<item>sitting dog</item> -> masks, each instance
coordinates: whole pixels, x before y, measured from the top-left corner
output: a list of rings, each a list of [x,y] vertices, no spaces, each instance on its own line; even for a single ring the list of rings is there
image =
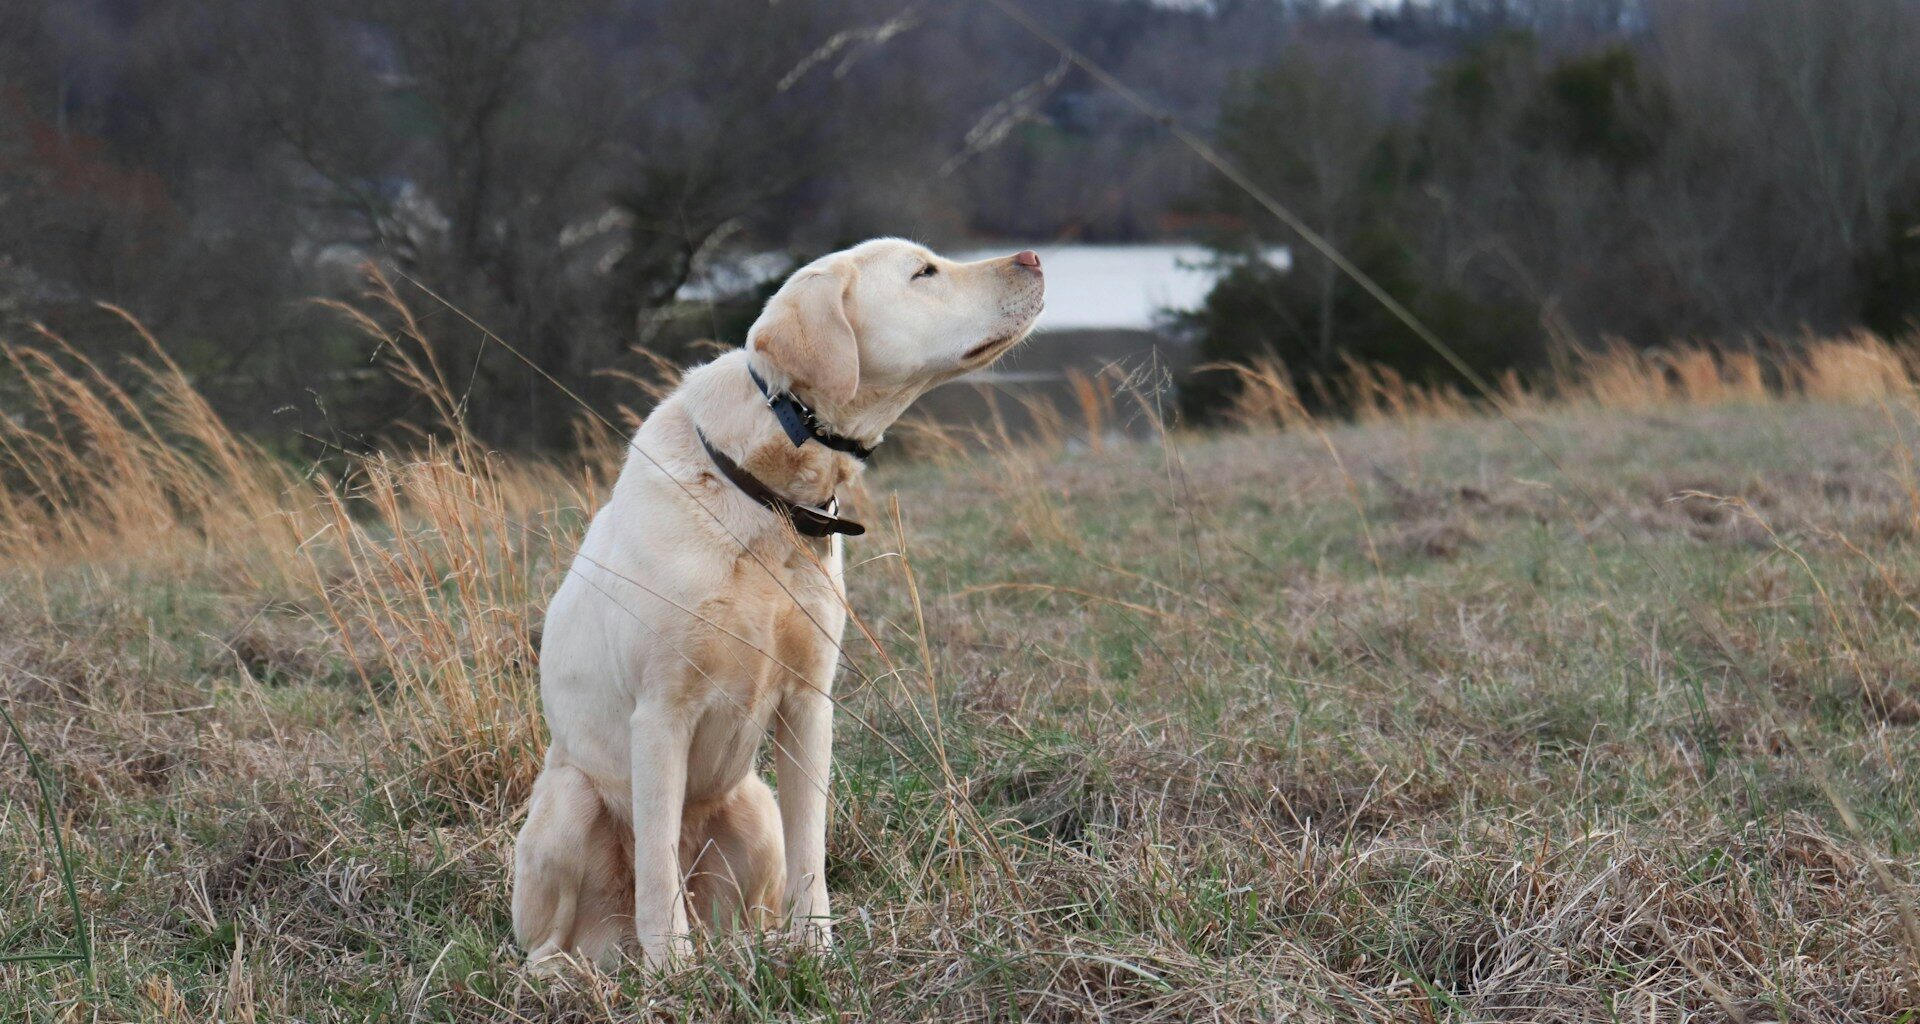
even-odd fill
[[[1043,275],[1034,252],[959,264],[906,241],[880,238],[818,260],[796,271],[772,297],[748,334],[747,346],[693,369],[642,423],[609,499],[595,516],[547,615],[540,653],[541,697],[552,741],[515,846],[512,909],[515,937],[535,965],[562,954],[608,966],[631,936],[652,965],[688,948],[690,928],[766,928],[784,921],[801,940],[825,947],[832,939],[824,855],[835,674],[846,615],[841,536],[863,528],[837,514],[836,492],[859,473],[872,447],[912,402],[937,384],[991,364],[1026,336],[1043,305]],[[756,771],[756,754],[771,734],[777,797]]]

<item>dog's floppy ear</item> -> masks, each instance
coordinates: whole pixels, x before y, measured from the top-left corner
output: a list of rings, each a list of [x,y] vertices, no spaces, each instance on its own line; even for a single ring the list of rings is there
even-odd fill
[[[794,276],[773,296],[748,334],[748,348],[759,354],[817,401],[839,404],[852,400],[859,382],[859,355],[853,327],[847,311],[847,298],[858,271],[843,263],[831,269],[814,270]]]

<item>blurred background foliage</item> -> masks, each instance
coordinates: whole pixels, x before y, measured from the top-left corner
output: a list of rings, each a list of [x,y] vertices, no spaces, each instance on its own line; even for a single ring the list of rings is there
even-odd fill
[[[457,306],[418,304],[478,434],[505,448],[569,445],[578,408],[539,378],[549,373],[603,409],[644,402],[628,377],[697,356],[703,340],[738,343],[771,270],[871,234],[905,234],[939,246],[1009,242],[1204,240],[1228,271],[1200,310],[1170,312],[1166,327],[1196,362],[1278,358],[1305,384],[1357,357],[1427,381],[1451,372],[1362,292],[1138,113],[987,4],[954,0],[191,0],[0,0],[0,338],[24,342],[44,328],[106,364],[142,343],[97,303],[121,305],[150,325],[230,418],[258,434],[360,448],[416,412],[358,333],[309,300],[356,291],[361,262],[373,259]],[[1920,301],[1920,2],[1904,0],[1480,0],[1368,5],[1279,0],[1021,0],[1034,16],[1224,151],[1404,301],[1484,373],[1541,366],[1558,347],[1710,339],[1732,344],[1865,327],[1896,337],[1911,329]],[[1232,392],[1233,378],[1201,371],[1183,388],[1182,408],[1202,421]],[[1294,249],[1282,273],[1248,255],[1278,243]],[[466,315],[515,345],[533,367],[484,337]]]

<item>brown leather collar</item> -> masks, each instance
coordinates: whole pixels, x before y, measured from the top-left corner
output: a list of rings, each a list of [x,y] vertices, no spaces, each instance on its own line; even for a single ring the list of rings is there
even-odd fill
[[[825,509],[790,502],[711,444],[703,432],[696,426],[696,435],[715,466],[740,490],[768,509],[788,520],[797,533],[811,537],[825,537],[835,534],[854,536],[863,535],[866,529],[862,523],[837,516],[838,504],[837,497],[830,498]]]

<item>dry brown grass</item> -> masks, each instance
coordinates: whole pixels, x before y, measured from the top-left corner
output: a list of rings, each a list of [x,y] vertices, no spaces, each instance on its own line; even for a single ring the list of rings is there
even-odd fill
[[[903,521],[853,549],[855,599],[876,642],[849,646],[830,849],[843,946],[822,958],[770,942],[717,947],[661,975],[631,968],[540,982],[521,973],[506,933],[506,852],[543,741],[533,702],[537,620],[621,450],[590,427],[591,455],[563,467],[501,457],[465,431],[424,332],[390,288],[351,311],[437,411],[413,450],[331,458],[328,473],[299,473],[227,430],[159,351],[130,387],[55,345],[9,349],[22,405],[0,424],[0,696],[46,764],[75,869],[67,877],[34,820],[45,809],[16,742],[0,739],[0,928],[11,955],[72,952],[71,891],[88,925],[92,973],[55,959],[0,964],[0,1015],[33,1020],[1566,1020],[1896,1020],[1913,1009],[1914,957],[1898,917],[1915,900],[1920,583],[1912,368],[1877,338],[1814,341],[1792,358],[1705,349],[1595,353],[1541,386],[1503,381],[1572,478],[1472,402],[1362,366],[1333,387],[1362,423],[1315,421],[1280,366],[1244,367],[1240,431],[1120,443],[1110,429],[1131,397],[1106,376],[1076,380],[1070,409],[1025,411],[1037,431],[921,429],[923,461],[881,467],[864,507],[877,522],[899,495]]]
[[[22,407],[0,417],[0,558],[15,564],[93,557],[116,551],[162,552],[233,537],[266,537],[261,550],[269,555],[288,551],[298,539],[299,522],[289,512],[297,478],[290,468],[230,431],[149,334],[129,318],[128,325],[150,344],[154,361],[135,364],[136,380],[147,387],[144,402],[60,340],[48,335],[48,347],[3,346],[0,352],[11,367]]]
[[[1862,332],[1838,338],[1811,338],[1794,345],[1769,342],[1760,350],[1707,345],[1642,350],[1616,340],[1597,350],[1581,349],[1558,361],[1553,371],[1529,379],[1511,371],[1498,381],[1493,399],[1511,411],[1554,405],[1642,411],[1658,407],[1764,403],[1782,400],[1858,403],[1911,397],[1920,379],[1914,359],[1878,336]],[[1414,383],[1389,368],[1350,361],[1343,373],[1315,380],[1311,386],[1320,406],[1344,409],[1361,422],[1449,419],[1487,413],[1491,403],[1454,386]],[[1234,425],[1290,428],[1305,425],[1311,416],[1286,367],[1270,358],[1246,364],[1219,364],[1236,375],[1239,390],[1225,417]]]
[[[76,563],[126,562],[186,570],[212,563],[270,599],[300,603],[332,628],[342,657],[371,697],[395,689],[409,700],[372,703],[389,740],[417,748],[419,780],[444,796],[510,806],[528,790],[542,747],[532,694],[537,620],[527,616],[544,599],[552,568],[570,559],[571,534],[556,522],[579,523],[618,451],[603,444],[572,468],[508,458],[491,451],[466,431],[458,403],[417,320],[386,281],[376,278],[363,306],[337,308],[378,341],[393,373],[427,400],[434,415],[416,452],[341,454],[328,467],[303,474],[229,430],[150,336],[153,361],[133,364],[145,392],[139,399],[69,347],[5,349],[29,404],[23,415],[1,419],[0,559],[45,571]]]

